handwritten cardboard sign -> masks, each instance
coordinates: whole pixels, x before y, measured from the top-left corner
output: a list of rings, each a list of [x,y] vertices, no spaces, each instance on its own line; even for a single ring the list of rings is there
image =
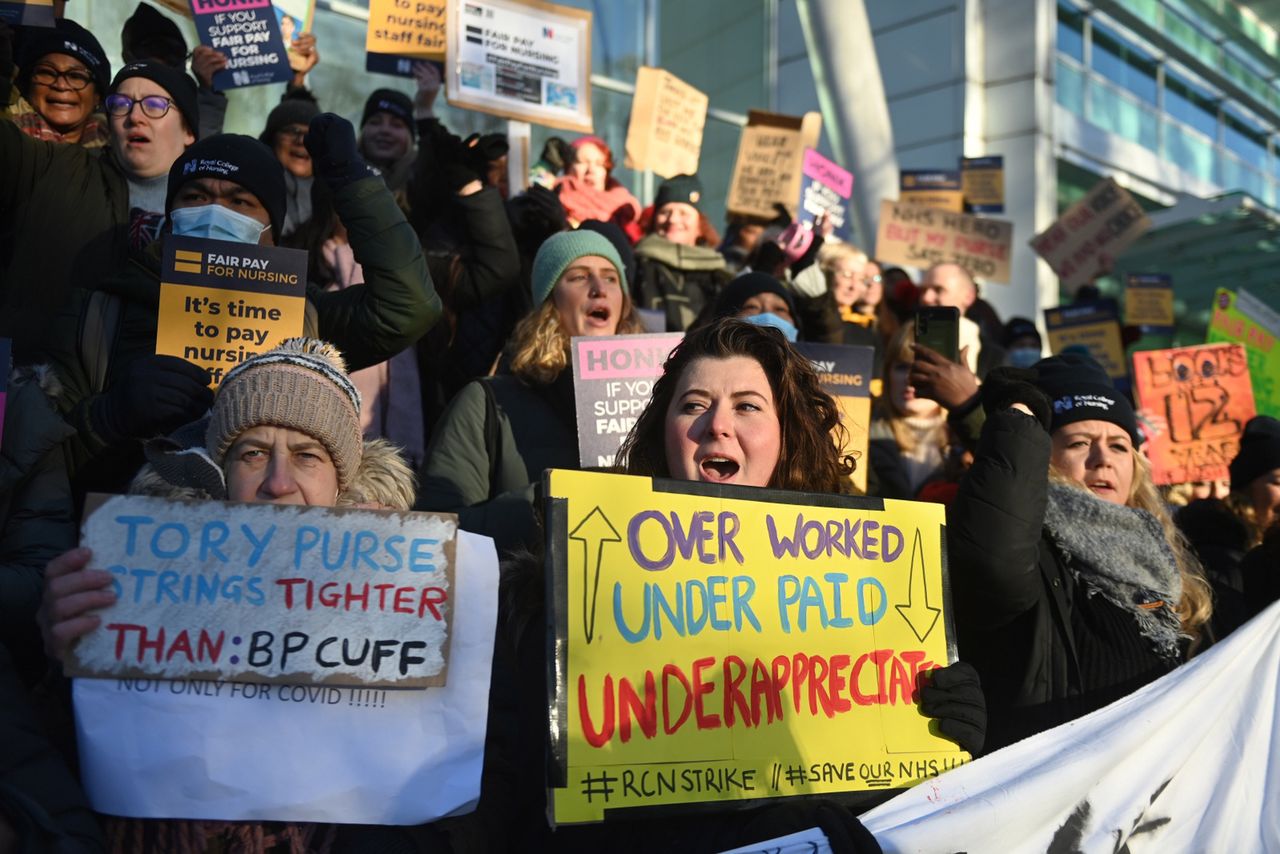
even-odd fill
[[[1003,156],[995,155],[975,158],[960,158],[961,179],[965,210],[974,213],[1004,213],[1004,187]]]
[[[1164,424],[1149,441],[1146,452],[1152,464],[1154,482],[1159,485],[1228,478],[1228,466],[1239,450],[1239,440],[1247,421],[1256,414],[1245,349],[1240,344],[1214,344],[1134,353],[1134,385],[1141,408]]]
[[[547,474],[548,586],[553,632],[552,810],[554,823],[588,822],[643,809],[911,786],[966,760],[955,744],[932,734],[914,699],[917,673],[953,660],[944,558],[944,509],[936,504],[786,492],[555,469]]]
[[[591,82],[592,13],[536,0],[447,0],[446,94],[450,105],[526,122],[587,133],[592,131]]]
[[[1055,355],[1070,347],[1084,348],[1106,371],[1111,380],[1128,380],[1128,367],[1123,348],[1115,301],[1105,300],[1101,302],[1045,309],[1044,314],[1050,349]]]
[[[1166,274],[1129,274],[1126,282],[1124,318],[1126,325],[1141,326],[1157,329],[1172,330],[1175,324],[1174,297],[1172,278]]]
[[[825,215],[833,227],[833,233],[847,242],[852,239],[852,224],[849,217],[849,202],[852,192],[854,178],[851,173],[813,149],[806,149],[802,162],[802,179],[798,207],[798,221],[813,224],[819,216]]]
[[[1069,207],[1053,225],[1029,241],[1032,248],[1068,286],[1086,283],[1107,270],[1116,257],[1151,227],[1151,221],[1136,200],[1109,177],[1098,183],[1081,199]]]
[[[307,257],[305,251],[168,235],[164,243],[156,353],[177,356],[209,370],[213,388],[218,386],[226,372],[247,358],[270,349],[285,340],[302,334],[304,324]]]
[[[10,26],[30,26],[53,27],[55,23],[55,18],[52,0],[0,0],[0,23],[6,24]]]
[[[221,90],[289,81],[293,77],[276,13],[270,0],[238,0],[232,5],[223,0],[190,0],[193,17],[201,42],[223,53],[228,59],[227,67],[213,75],[215,88]]]
[[[848,435],[848,441],[842,451],[855,457],[856,467],[851,479],[858,494],[866,494],[867,488],[869,430],[871,415],[871,386],[874,358],[874,347],[798,342],[794,346],[813,366],[824,390],[834,397],[840,409],[841,422]]]
[[[1245,291],[1234,293],[1225,289],[1220,289],[1215,292],[1213,310],[1206,339],[1211,343],[1224,342],[1242,343],[1246,348],[1255,402],[1259,413],[1280,418],[1280,339],[1280,316],[1268,306]]]
[[[960,170],[902,170],[900,176],[899,204],[923,205],[957,213],[963,212],[964,200]]]
[[[965,267],[973,276],[992,282],[1008,282],[1010,278],[1010,257],[1013,229],[1012,223],[943,210],[923,205],[903,204],[885,200],[881,206],[875,253],[876,258],[887,263],[926,268],[938,263],[955,263]]]
[[[707,95],[664,69],[642,66],[638,71],[625,144],[625,165],[632,170],[650,170],[662,177],[697,173],[709,99]]]
[[[682,332],[572,338],[571,349],[580,461],[583,467],[612,466],[619,447],[650,399],[653,383],[662,373],[663,365],[671,351],[683,338]]]
[[[366,71],[402,76],[411,76],[414,61],[432,60],[439,62],[445,58],[447,37],[446,17],[447,5],[446,0],[370,0],[368,25],[366,33]]]
[[[101,612],[102,628],[83,637],[74,647],[69,675],[230,680],[248,682],[415,687],[446,684],[457,518],[450,515],[203,501],[181,502],[146,496],[102,496],[83,521],[81,543],[93,551],[93,566],[111,572],[118,602]]]
[[[769,220],[777,216],[775,205],[782,204],[795,214],[794,208],[799,195],[805,149],[817,148],[821,127],[821,115],[815,112],[795,117],[753,110],[748,113],[748,124],[743,130],[728,193],[726,205],[729,212]]]

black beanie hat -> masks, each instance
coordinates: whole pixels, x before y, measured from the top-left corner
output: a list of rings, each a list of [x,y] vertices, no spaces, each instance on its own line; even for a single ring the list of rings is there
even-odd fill
[[[663,182],[658,189],[654,203],[654,212],[658,211],[667,204],[679,202],[691,205],[700,211],[700,201],[702,197],[703,189],[701,183],[696,175],[677,175]]]
[[[360,124],[362,128],[375,112],[386,112],[402,120],[408,127],[411,133],[416,137],[416,126],[413,113],[413,104],[408,95],[396,90],[383,88],[374,91],[366,100]]]
[[[792,314],[793,322],[799,321],[793,296],[781,282],[772,276],[758,271],[753,271],[734,278],[723,289],[716,300],[715,313],[716,318],[736,316],[746,301],[755,295],[766,292],[775,294],[785,301]]]
[[[1036,384],[1050,399],[1052,406],[1051,432],[1071,423],[1090,420],[1106,421],[1118,425],[1127,432],[1136,447],[1142,440],[1137,428],[1137,420],[1130,401],[1116,389],[1103,367],[1090,356],[1080,353],[1067,352],[1041,360],[1034,367],[1038,376]]]
[[[312,119],[320,114],[320,109],[314,98],[304,90],[295,90],[303,94],[287,93],[276,107],[269,113],[265,127],[258,139],[267,146],[274,146],[276,133],[291,125],[309,126]]]
[[[114,94],[125,80],[136,77],[141,77],[152,81],[164,89],[187,124],[187,128],[194,136],[199,133],[198,91],[195,81],[185,71],[165,65],[153,60],[145,60],[128,64],[122,68],[111,83],[110,93]]]
[[[27,37],[23,42],[21,56],[19,60],[20,72],[17,81],[18,88],[25,96],[29,89],[31,71],[42,57],[54,53],[65,54],[82,62],[93,77],[99,99],[107,93],[108,83],[111,77],[109,60],[98,40],[82,26],[68,19],[60,19],[55,22],[54,28],[34,27],[27,28]]]
[[[1010,347],[1013,341],[1023,337],[1035,337],[1038,346],[1041,342],[1041,336],[1034,322],[1026,318],[1020,317],[1013,317],[1005,324],[1001,343],[1006,349]]]
[[[1240,441],[1239,452],[1229,465],[1232,491],[1243,491],[1255,479],[1275,469],[1280,468],[1280,421],[1270,416],[1261,415],[1253,418],[1247,423]]]
[[[166,215],[171,211],[173,198],[182,185],[196,178],[207,177],[234,182],[254,194],[267,211],[271,222],[273,236],[278,242],[286,208],[286,189],[283,168],[271,150],[254,138],[238,134],[218,134],[199,141],[188,147],[182,156],[175,161],[169,173],[165,207]]]
[[[154,59],[172,67],[182,67],[185,63],[187,48],[185,40],[177,24],[150,5],[139,2],[133,14],[125,22],[121,32],[122,54],[128,62]]]

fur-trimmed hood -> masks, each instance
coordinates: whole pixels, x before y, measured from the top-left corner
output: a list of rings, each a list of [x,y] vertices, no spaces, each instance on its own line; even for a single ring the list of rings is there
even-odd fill
[[[129,493],[177,499],[223,500],[227,496],[221,471],[202,446],[183,447],[181,443],[172,439],[159,439],[148,443],[146,450],[148,460],[129,486]],[[381,508],[408,512],[412,508],[416,491],[414,474],[396,446],[382,439],[365,440],[360,464],[350,484],[338,497],[336,506],[374,505]]]

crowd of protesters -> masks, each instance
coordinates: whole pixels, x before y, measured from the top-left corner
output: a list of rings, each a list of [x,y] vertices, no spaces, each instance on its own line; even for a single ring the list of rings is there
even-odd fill
[[[440,74],[427,63],[416,68],[417,97],[374,88],[356,125],[328,111],[305,77],[319,59],[314,35],[295,37],[295,77],[256,137],[221,133],[227,98],[211,84],[226,58],[203,45],[190,53],[174,23],[143,2],[122,33],[125,65],[115,68],[92,33],[64,18],[51,30],[0,31],[0,337],[11,339],[13,359],[0,450],[0,851],[307,851],[718,850],[818,824],[841,850],[878,850],[848,807],[808,799],[722,816],[683,816],[634,835],[611,824],[550,830],[545,820],[546,638],[539,485],[544,469],[579,467],[570,338],[664,330],[684,333],[618,458],[627,474],[820,493],[850,493],[853,467],[866,468],[868,495],[945,503],[960,663],[938,670],[921,688],[921,711],[975,756],[1098,709],[1175,669],[1280,597],[1280,422],[1261,415],[1249,423],[1226,481],[1157,490],[1142,450],[1144,421],[1094,360],[1074,351],[1046,356],[1036,324],[1022,317],[1002,323],[964,267],[940,263],[914,279],[818,227],[731,217],[720,240],[696,174],[665,179],[648,205],[613,178],[614,152],[595,135],[549,143],[525,191],[507,186],[507,139],[498,133],[458,138],[434,114]],[[482,793],[476,812],[420,828],[131,820],[94,814],[77,782],[61,660],[114,600],[109,577],[76,542],[88,492],[457,513],[461,528],[493,538],[504,560]],[[156,352],[162,251],[170,234],[305,250],[309,276],[302,336],[234,367],[213,393],[202,368]],[[865,459],[840,452],[840,412],[792,341],[873,347],[873,413]],[[920,306],[959,310],[958,359],[916,343],[913,317]]]

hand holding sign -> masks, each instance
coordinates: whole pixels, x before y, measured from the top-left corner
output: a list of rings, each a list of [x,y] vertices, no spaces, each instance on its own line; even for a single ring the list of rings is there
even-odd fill
[[[141,357],[125,364],[106,392],[95,399],[90,412],[92,426],[104,440],[112,444],[131,439],[144,439],[168,433],[204,415],[212,405],[213,394],[209,387],[209,373],[202,368],[177,356],[156,354]]]

